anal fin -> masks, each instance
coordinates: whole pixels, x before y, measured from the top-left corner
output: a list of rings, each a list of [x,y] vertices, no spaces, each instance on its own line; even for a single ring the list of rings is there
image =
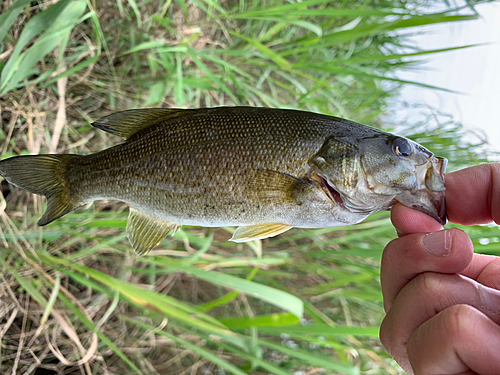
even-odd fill
[[[285,224],[277,223],[266,223],[264,224],[258,224],[242,226],[238,227],[230,240],[236,242],[247,242],[253,240],[266,238],[275,236],[284,232],[292,228],[293,226]]]
[[[171,231],[173,236],[175,233],[182,225],[154,217],[130,207],[129,216],[127,224],[127,232],[129,241],[137,254],[141,256],[146,254],[153,248],[159,244]]]

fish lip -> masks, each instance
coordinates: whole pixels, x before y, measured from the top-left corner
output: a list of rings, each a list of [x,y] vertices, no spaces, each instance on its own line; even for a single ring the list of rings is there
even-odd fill
[[[395,198],[397,200],[408,207],[412,208],[424,213],[438,221],[442,225],[447,224],[447,216],[445,192],[446,189],[444,175],[447,164],[447,159],[440,157],[431,157],[427,162],[416,166],[415,170],[420,186],[418,190],[411,192],[408,191]]]
[[[446,190],[445,183],[445,179],[444,175],[448,162],[446,158],[438,157],[432,157],[429,161],[425,179],[425,185],[433,199],[431,200],[436,211],[437,217],[436,219],[444,226],[447,222],[447,216],[445,190]]]
[[[433,210],[423,205],[413,204],[410,207],[424,213],[431,217],[437,221],[442,225],[445,225],[447,222],[447,213],[446,206],[445,191],[440,191],[442,192],[437,192],[431,195],[432,199],[430,200],[432,204]]]
[[[443,197],[440,201],[440,204],[435,206],[437,210],[438,214],[438,219],[437,219],[440,224],[443,225],[447,224],[448,220],[447,216],[446,201],[445,195],[443,191]]]

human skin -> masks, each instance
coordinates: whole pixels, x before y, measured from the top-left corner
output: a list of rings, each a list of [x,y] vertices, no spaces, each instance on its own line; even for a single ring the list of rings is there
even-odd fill
[[[392,210],[391,219],[400,237],[387,245],[382,257],[381,280],[385,309],[387,313],[380,330],[381,341],[393,358],[410,374],[500,374],[500,257],[475,254],[471,240],[464,232],[456,228],[444,229],[437,221],[422,213],[398,204]],[[500,164],[484,164],[445,175],[448,217],[451,222],[467,225],[494,223],[500,224]]]

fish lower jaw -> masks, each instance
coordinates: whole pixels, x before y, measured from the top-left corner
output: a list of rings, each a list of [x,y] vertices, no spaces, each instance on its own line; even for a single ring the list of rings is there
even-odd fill
[[[345,206],[344,201],[341,195],[327,180],[322,177],[318,175],[316,176],[318,177],[321,187],[329,199],[331,199],[334,203],[343,207]]]
[[[350,211],[350,212],[368,216],[374,213],[382,211],[390,210],[396,202],[395,195],[391,194],[387,195],[373,192],[360,184],[358,184],[357,188],[353,193],[343,197],[344,205],[345,209]]]
[[[355,203],[346,201],[346,205],[345,206],[346,210],[348,210],[352,213],[368,216],[374,213],[390,209],[393,206],[386,204],[378,206],[368,205],[360,203]]]

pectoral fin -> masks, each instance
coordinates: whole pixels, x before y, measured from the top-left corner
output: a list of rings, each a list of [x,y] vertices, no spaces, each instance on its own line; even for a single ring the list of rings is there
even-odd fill
[[[256,170],[247,176],[245,181],[247,192],[246,190],[246,195],[253,198],[256,201],[263,204],[295,204],[299,203],[297,194],[304,190],[306,188],[311,185],[311,183],[302,179],[290,175],[275,171],[267,170]]]
[[[239,242],[247,242],[253,240],[266,238],[275,236],[284,232],[292,228],[294,226],[278,223],[267,223],[265,224],[260,224],[241,226],[237,228],[235,232],[230,241]]]
[[[172,231],[172,236],[181,226],[180,224],[174,223],[154,217],[139,211],[134,208],[130,207],[129,216],[127,227],[128,238],[136,253],[141,256],[146,254],[154,247],[161,243],[168,233]]]

